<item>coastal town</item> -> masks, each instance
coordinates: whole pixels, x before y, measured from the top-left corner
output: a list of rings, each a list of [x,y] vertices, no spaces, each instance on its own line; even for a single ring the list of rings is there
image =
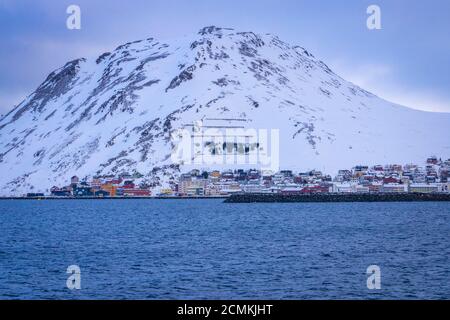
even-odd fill
[[[28,193],[26,197],[52,197],[75,198],[91,197],[114,198],[171,197],[227,197],[233,194],[271,194],[294,195],[302,194],[353,193],[450,193],[450,159],[444,160],[434,156],[428,158],[423,166],[412,164],[401,165],[397,164],[368,166],[364,165],[359,165],[349,169],[342,169],[333,177],[320,171],[294,172],[290,170],[283,170],[274,174],[266,173],[256,170],[245,170],[241,169],[220,171],[215,169],[211,171],[194,169],[187,173],[181,174],[178,180],[171,182],[169,187],[160,189],[158,193],[152,193],[152,188],[144,183],[139,183],[140,177],[126,174],[117,176],[97,177],[90,179],[81,179],[76,176],[71,177],[67,186],[54,186],[48,190],[48,194],[38,193]]]

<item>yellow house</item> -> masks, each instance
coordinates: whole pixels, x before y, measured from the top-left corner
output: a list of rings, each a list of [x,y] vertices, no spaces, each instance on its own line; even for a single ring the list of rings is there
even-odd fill
[[[165,188],[167,189],[161,189],[160,192],[162,195],[171,195],[173,194],[173,190],[169,188]]]

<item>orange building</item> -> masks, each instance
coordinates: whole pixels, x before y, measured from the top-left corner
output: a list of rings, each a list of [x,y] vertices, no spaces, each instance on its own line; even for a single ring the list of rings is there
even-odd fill
[[[115,185],[110,183],[108,184],[102,184],[101,189],[108,192],[111,197],[115,197],[117,193],[117,185]]]

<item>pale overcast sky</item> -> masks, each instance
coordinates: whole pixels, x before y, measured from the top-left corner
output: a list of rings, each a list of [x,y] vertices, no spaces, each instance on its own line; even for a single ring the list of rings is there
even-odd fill
[[[120,44],[134,40],[153,37],[163,40],[197,32],[201,27],[213,25],[260,33],[271,33],[290,43],[303,46],[326,63],[341,76],[386,99],[417,109],[450,112],[450,0],[409,0],[347,0],[343,1],[327,0],[226,0],[221,1],[191,0],[57,0],[0,0],[0,114],[4,114],[27,95],[33,92],[49,73],[74,58],[98,56],[103,52],[112,50]],[[82,30],[68,30],[66,26],[66,8],[73,3],[81,7]],[[366,26],[367,8],[371,3],[381,7],[382,30],[368,30]]]

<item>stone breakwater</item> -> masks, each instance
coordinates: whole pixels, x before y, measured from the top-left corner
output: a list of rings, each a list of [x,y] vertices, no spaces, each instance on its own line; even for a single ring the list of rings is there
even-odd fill
[[[350,193],[346,194],[342,193],[310,194],[287,195],[285,194],[259,194],[243,193],[232,195],[223,202],[228,203],[233,203],[280,202],[402,202],[425,201],[450,201],[450,193],[360,193]]]

